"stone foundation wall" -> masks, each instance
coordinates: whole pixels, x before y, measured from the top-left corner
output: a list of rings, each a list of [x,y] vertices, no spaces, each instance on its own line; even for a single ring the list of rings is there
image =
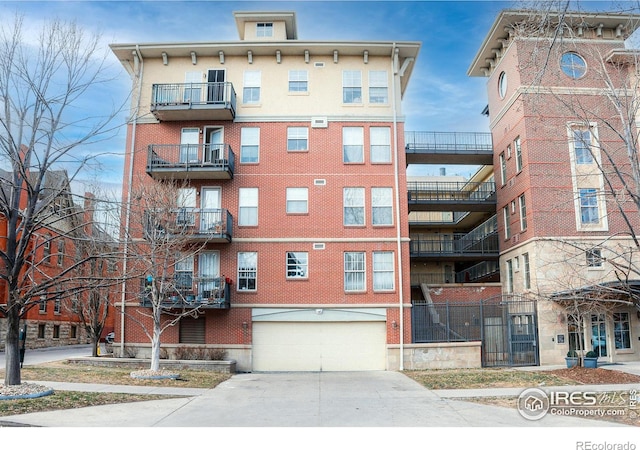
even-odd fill
[[[474,342],[448,343],[408,344],[404,346],[404,370],[448,369],[463,368],[481,368],[481,342],[475,341]],[[399,346],[388,346],[387,355],[387,370],[400,370],[400,351]]]

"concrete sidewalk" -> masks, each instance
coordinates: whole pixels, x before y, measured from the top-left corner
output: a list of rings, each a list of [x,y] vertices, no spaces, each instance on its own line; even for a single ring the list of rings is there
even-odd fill
[[[183,395],[187,397],[10,416],[0,418],[1,422],[33,426],[54,427],[451,427],[613,427],[614,423],[571,417],[548,416],[538,421],[525,420],[516,410],[456,400],[471,395],[518,395],[523,389],[451,390],[428,390],[399,372],[382,372],[263,373],[238,374],[213,389],[192,389],[37,382],[59,390],[72,390]],[[583,390],[592,389],[587,386],[579,386]]]

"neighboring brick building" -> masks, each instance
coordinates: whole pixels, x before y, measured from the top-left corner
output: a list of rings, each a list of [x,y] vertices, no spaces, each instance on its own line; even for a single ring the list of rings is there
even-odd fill
[[[240,37],[237,42],[120,44],[110,46],[133,80],[132,118],[128,127],[123,201],[142,183],[160,183],[168,179],[186,179],[189,184],[181,194],[181,205],[197,235],[203,233],[204,214],[217,218],[212,238],[193,260],[178,268],[184,280],[184,298],[204,305],[198,318],[184,319],[162,334],[163,348],[170,352],[181,345],[225,349],[240,370],[322,370],[395,369],[403,367],[404,354],[400,350],[411,340],[409,261],[403,119],[401,104],[421,43],[415,42],[382,42],[298,41],[294,12],[234,13]],[[140,280],[129,281],[122,319],[116,323],[115,354],[147,356],[150,344],[131,314],[146,308],[141,303]],[[222,300],[213,303],[208,283],[227,289]]]
[[[614,165],[623,172],[630,168],[625,146],[617,132],[625,133],[610,95],[616,91],[623,104],[638,94],[628,82],[633,79],[634,64],[624,64],[620,57],[625,51],[625,40],[636,28],[639,17],[600,13],[566,13],[563,24],[550,15],[545,21],[524,11],[503,11],[494,23],[469,69],[469,76],[487,76],[490,126],[493,138],[501,274],[504,294],[521,294],[538,299],[538,314],[528,316],[523,326],[536,326],[540,364],[562,362],[568,350],[581,342],[580,349],[597,350],[602,362],[637,360],[640,353],[637,344],[640,328],[638,299],[633,293],[636,276],[627,281],[619,249],[625,247],[632,267],[639,263],[630,236],[630,226],[637,232],[640,222],[635,206],[620,199],[627,189],[615,176],[605,177],[603,173],[613,174]],[[579,318],[572,315],[570,304],[586,300],[589,313]],[[630,134],[638,135],[633,124]],[[612,287],[621,293],[614,296]],[[621,211],[626,211],[627,224]]]

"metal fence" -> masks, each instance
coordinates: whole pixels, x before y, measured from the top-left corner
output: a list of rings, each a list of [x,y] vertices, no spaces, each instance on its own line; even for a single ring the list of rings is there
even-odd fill
[[[486,367],[539,365],[539,359],[537,341],[537,317],[535,300],[514,296],[501,296],[473,302],[446,302],[414,301],[412,309],[412,338],[414,343],[459,342],[482,341],[482,365]]]

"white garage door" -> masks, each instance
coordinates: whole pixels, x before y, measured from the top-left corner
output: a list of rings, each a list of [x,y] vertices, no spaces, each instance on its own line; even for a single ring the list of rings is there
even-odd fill
[[[253,371],[339,371],[386,370],[386,322],[253,322]]]

